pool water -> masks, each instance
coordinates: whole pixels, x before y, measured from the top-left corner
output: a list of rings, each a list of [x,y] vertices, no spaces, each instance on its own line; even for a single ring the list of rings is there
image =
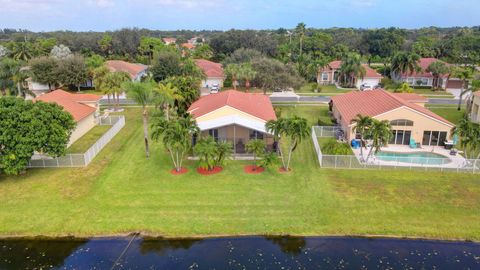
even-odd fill
[[[409,163],[425,165],[440,165],[449,163],[450,161],[448,158],[442,155],[430,152],[418,152],[404,153],[394,152],[380,151],[375,155],[379,160],[388,161],[396,161],[405,163]]]

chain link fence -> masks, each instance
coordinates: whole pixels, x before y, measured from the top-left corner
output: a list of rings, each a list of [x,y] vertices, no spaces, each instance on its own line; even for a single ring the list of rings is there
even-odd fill
[[[315,150],[320,166],[324,168],[361,169],[390,169],[413,170],[435,171],[446,172],[457,172],[480,173],[480,159],[456,159],[454,160],[447,158],[415,157],[388,157],[381,160],[374,156],[369,157],[362,161],[354,155],[326,155],[322,153],[318,138],[326,137],[330,137],[334,138],[337,133],[338,127],[312,126],[312,139]]]
[[[88,165],[95,157],[113,138],[125,125],[125,116],[110,116],[103,118],[99,118],[99,125],[112,125],[112,127],[95,142],[85,153],[81,154],[68,154],[64,156],[54,158],[46,156],[38,156],[30,161],[28,167],[31,168],[50,168],[73,167],[84,167]]]

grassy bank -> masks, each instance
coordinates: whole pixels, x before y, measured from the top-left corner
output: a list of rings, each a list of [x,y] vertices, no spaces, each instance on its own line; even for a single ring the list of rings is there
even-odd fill
[[[140,108],[126,109],[127,124],[87,168],[65,169],[35,169],[17,177],[0,176],[0,235],[12,235],[33,236],[37,235],[56,236],[63,235],[92,236],[122,234],[133,232],[142,232],[154,235],[181,236],[267,234],[322,235],[381,235],[480,240],[480,183],[478,175],[393,171],[329,170],[318,168],[310,138],[306,140],[298,147],[293,159],[293,172],[285,174],[279,173],[275,167],[260,175],[248,175],[243,172],[243,167],[247,162],[231,161],[219,175],[201,176],[195,172],[196,162],[190,161],[185,163],[190,171],[186,175],[172,176],[169,172],[172,166],[164,148],[158,143],[152,143],[151,158],[145,159],[143,146]],[[327,107],[286,107],[281,111],[284,116],[296,114],[309,117],[312,124],[319,117],[325,117]]]

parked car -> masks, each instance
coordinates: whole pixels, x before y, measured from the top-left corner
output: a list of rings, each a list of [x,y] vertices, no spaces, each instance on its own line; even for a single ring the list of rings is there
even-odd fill
[[[363,91],[373,90],[373,87],[369,85],[365,84],[363,84],[360,86],[360,90]]]
[[[210,92],[211,94],[218,93],[220,89],[220,88],[219,84],[213,84],[211,88],[210,87]]]

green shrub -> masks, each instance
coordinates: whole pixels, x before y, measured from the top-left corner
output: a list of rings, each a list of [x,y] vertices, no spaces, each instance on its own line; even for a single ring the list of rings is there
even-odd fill
[[[322,88],[317,83],[313,82],[312,83],[308,83],[303,85],[299,90],[299,92],[304,92],[302,93],[311,92],[321,92]]]
[[[352,154],[349,144],[337,142],[335,138],[331,138],[322,145],[321,150],[323,154],[330,155],[348,155]]]

